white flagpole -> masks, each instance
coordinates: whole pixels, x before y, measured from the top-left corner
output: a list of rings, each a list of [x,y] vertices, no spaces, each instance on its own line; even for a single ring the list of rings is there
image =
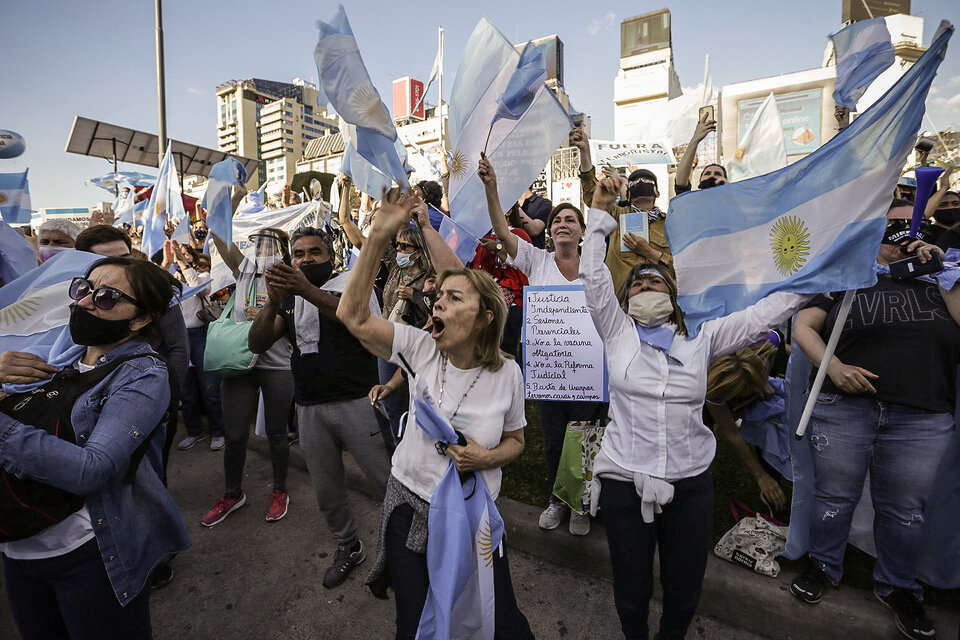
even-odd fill
[[[847,290],[844,294],[836,319],[829,338],[815,379],[810,389],[809,395],[796,431],[796,438],[800,439],[804,435],[820,390],[825,379],[829,365],[832,359],[841,333],[856,294],[856,290]]]
[[[442,92],[443,82],[442,84],[443,70],[443,26],[438,26],[438,45],[439,57],[438,80],[438,104],[439,126],[439,144],[444,147],[443,103]]]

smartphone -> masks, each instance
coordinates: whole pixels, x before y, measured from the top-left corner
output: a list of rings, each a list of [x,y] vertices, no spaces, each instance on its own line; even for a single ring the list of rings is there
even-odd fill
[[[943,263],[939,252],[932,252],[931,259],[925,263],[921,263],[919,257],[913,256],[890,263],[890,274],[893,279],[900,281],[932,273],[937,273],[943,269]]]
[[[715,111],[713,105],[709,105],[699,108],[699,119],[701,122],[708,121],[715,121]]]

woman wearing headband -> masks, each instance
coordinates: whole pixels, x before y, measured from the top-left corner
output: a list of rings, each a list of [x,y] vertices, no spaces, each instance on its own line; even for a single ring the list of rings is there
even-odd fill
[[[643,263],[633,266],[618,294],[604,262],[607,236],[618,226],[606,210],[621,189],[623,177],[604,177],[594,195],[580,266],[580,276],[585,288],[588,309],[604,345],[609,376],[610,418],[594,468],[595,484],[591,504],[603,511],[613,571],[615,603],[626,638],[648,638],[648,607],[653,588],[653,555],[658,546],[664,596],[659,638],[682,639],[698,605],[710,542],[713,513],[713,486],[709,468],[716,449],[714,435],[701,421],[709,364],[716,358],[755,342],[801,307],[811,296],[775,292],[744,310],[704,323],[695,337],[688,337],[677,301],[676,283],[663,265]]]

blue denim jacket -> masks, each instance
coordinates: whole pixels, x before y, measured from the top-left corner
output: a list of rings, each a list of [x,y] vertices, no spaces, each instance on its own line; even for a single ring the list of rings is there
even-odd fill
[[[31,477],[85,497],[102,559],[119,602],[124,605],[137,596],[160,561],[174,553],[188,548],[191,543],[177,506],[162,482],[162,449],[165,433],[157,433],[152,439],[132,484],[123,483],[131,455],[137,447],[157,426],[169,404],[170,396],[167,371],[163,363],[156,358],[137,358],[124,363],[102,381],[80,396],[74,404],[71,416],[78,443],[74,445],[0,413],[0,465],[20,477]],[[98,360],[98,365],[130,354],[155,352],[141,339],[134,338],[117,346]]]

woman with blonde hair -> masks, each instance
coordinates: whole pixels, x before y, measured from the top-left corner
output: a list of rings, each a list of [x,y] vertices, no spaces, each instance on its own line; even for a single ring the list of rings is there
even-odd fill
[[[477,472],[495,500],[500,491],[501,467],[518,458],[524,446],[523,429],[525,422],[521,371],[515,362],[504,357],[499,348],[507,311],[501,291],[489,274],[465,269],[446,269],[439,274],[430,332],[372,315],[368,304],[379,260],[387,244],[408,222],[416,201],[412,196],[402,195],[393,202],[384,200],[339,304],[337,316],[370,352],[395,364],[407,363],[427,388],[441,412],[466,439],[466,446],[449,445],[443,455],[424,431],[412,424],[396,449],[382,509],[377,561],[367,583],[381,596],[387,574],[395,594],[397,639],[415,638],[429,587],[426,550],[430,543],[427,524],[432,494],[449,467],[448,455],[461,473]],[[528,622],[518,608],[511,584],[506,554],[496,551],[492,562],[495,585],[496,638],[533,638]]]

